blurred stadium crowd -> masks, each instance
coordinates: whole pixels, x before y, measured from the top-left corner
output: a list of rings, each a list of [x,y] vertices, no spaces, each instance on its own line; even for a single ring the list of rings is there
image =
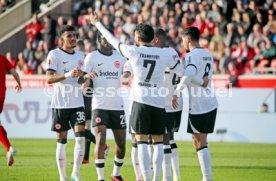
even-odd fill
[[[84,48],[86,53],[93,51],[96,47],[95,28],[90,26],[88,13],[94,8],[98,13],[102,21],[105,26],[114,30],[114,34],[124,43],[133,44],[133,34],[136,24],[141,23],[149,23],[155,28],[161,28],[166,30],[170,39],[168,45],[176,48],[180,55],[184,57],[186,52],[181,45],[181,34],[184,28],[190,26],[197,26],[201,32],[201,37],[200,42],[202,46],[209,49],[215,59],[215,74],[228,74],[233,77],[245,74],[252,74],[254,69],[258,69],[262,70],[265,66],[276,70],[276,1],[270,0],[198,0],[194,1],[168,0],[107,0],[103,1],[95,0],[89,0],[83,1],[79,0],[75,0],[72,8],[73,16],[68,19],[61,16],[55,19],[49,15],[45,15],[40,21],[35,13],[31,23],[27,25],[25,29],[27,40],[25,49],[16,56],[8,52],[7,57],[21,74],[44,74],[47,54],[52,49],[58,46],[57,36],[61,27],[67,24],[75,26],[78,33],[78,38],[84,40]],[[269,71],[259,71],[259,73],[269,73]]]

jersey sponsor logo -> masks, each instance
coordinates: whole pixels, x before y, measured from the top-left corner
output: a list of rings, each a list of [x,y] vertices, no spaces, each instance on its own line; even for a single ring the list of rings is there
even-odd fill
[[[58,130],[61,129],[61,124],[55,124],[55,128]]]
[[[70,61],[64,62],[64,61],[61,63],[66,64]]]
[[[120,68],[120,61],[115,61],[114,64],[116,68]]]
[[[101,123],[101,121],[102,121],[100,117],[96,117],[95,122],[97,123]]]
[[[49,58],[48,62],[49,66],[51,64],[51,60]]]
[[[118,77],[119,73],[118,71],[116,72],[104,71],[106,72],[99,71],[100,76],[107,76],[105,77],[110,76],[114,76]]]
[[[97,65],[99,66],[104,65],[102,64],[104,63],[100,63],[100,64]]]

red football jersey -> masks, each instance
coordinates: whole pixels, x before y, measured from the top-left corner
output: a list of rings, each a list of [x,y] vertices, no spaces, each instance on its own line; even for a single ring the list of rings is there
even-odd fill
[[[0,55],[0,91],[4,91],[6,86],[6,72],[12,69],[13,67],[12,65],[4,56]]]

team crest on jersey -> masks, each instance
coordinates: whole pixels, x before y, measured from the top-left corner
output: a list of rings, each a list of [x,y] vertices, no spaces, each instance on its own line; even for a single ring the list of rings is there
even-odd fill
[[[55,124],[55,128],[58,130],[61,129],[61,124]]]
[[[101,121],[102,121],[100,117],[96,117],[95,122],[97,123],[101,123]]]
[[[114,64],[116,68],[120,68],[120,62],[119,61],[115,61]]]
[[[84,61],[83,60],[79,60],[78,63],[78,67],[82,67],[84,65]]]

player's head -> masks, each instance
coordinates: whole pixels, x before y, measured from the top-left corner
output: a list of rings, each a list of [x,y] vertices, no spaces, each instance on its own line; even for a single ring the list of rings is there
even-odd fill
[[[75,28],[72,26],[67,25],[65,26],[60,30],[59,35],[60,42],[62,47],[71,48],[75,48],[76,46],[77,34],[76,36]]]
[[[151,43],[151,42],[154,38],[154,31],[152,27],[150,25],[146,24],[138,24],[135,29],[135,42],[138,46],[139,45],[142,43]]]
[[[161,47],[165,47],[166,45],[167,36],[165,31],[162,29],[156,29],[155,31],[155,35],[153,43],[154,46]]]
[[[189,50],[190,44],[197,44],[199,41],[200,36],[200,32],[198,28],[191,26],[193,27],[188,27],[184,29],[182,36],[182,41],[183,45],[186,50]]]
[[[97,35],[97,48],[100,50],[107,51],[111,51],[113,47],[112,46],[100,32],[98,30]],[[113,31],[112,30],[107,28],[108,31],[113,34]]]
[[[79,51],[85,52],[85,45],[83,40],[82,39],[78,39],[76,43],[76,49]]]

